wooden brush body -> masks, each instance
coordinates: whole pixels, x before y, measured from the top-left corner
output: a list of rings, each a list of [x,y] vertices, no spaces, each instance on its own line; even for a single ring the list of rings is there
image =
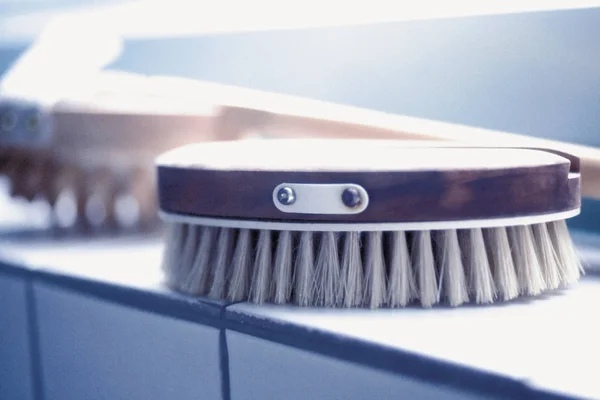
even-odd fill
[[[416,300],[425,308],[441,302],[456,306],[467,302],[486,303],[540,293],[576,282],[581,269],[564,221],[580,212],[580,177],[577,159],[541,149],[478,148],[444,145],[439,147],[400,141],[362,140],[272,140],[201,143],[172,150],[157,158],[158,194],[162,217],[169,225],[163,265],[170,286],[185,293],[235,301],[293,303],[304,306],[349,307],[402,307]]]

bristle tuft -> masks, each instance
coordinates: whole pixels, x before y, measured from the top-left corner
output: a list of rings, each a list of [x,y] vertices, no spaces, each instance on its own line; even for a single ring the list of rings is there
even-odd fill
[[[406,306],[410,301],[418,297],[417,288],[412,268],[405,231],[391,232],[389,245],[390,249],[389,273],[388,302],[391,307]]]
[[[190,264],[191,268],[187,273],[182,289],[191,294],[196,295],[204,295],[208,293],[211,276],[211,255],[213,251],[214,239],[216,235],[216,228],[208,227],[202,227],[198,244],[195,256]],[[192,233],[190,232],[187,237],[191,237]]]
[[[286,303],[291,299],[292,289],[292,272],[293,268],[292,255],[292,233],[289,231],[280,231],[278,238],[274,266],[274,283],[275,287],[274,294],[274,302],[278,304]]]
[[[521,294],[526,295],[538,295],[545,289],[545,285],[536,252],[535,245],[529,226],[515,226],[509,228],[509,239],[513,253],[513,260],[515,264]]]
[[[165,242],[163,252],[161,268],[165,274],[169,285],[174,288],[179,287],[183,277],[181,276],[180,271],[182,267],[181,258],[180,258],[187,228],[187,224],[175,223],[166,224],[165,235]]]
[[[259,232],[258,243],[255,252],[255,256],[252,279],[250,288],[249,297],[252,302],[260,304],[269,301],[271,298],[272,288],[271,281],[272,255],[271,230],[261,230]]]
[[[366,277],[365,281],[366,287],[364,298],[367,306],[371,308],[377,308],[385,304],[387,295],[386,288],[386,271],[383,250],[382,232],[369,232],[366,236],[366,257],[365,261]]]
[[[498,296],[504,300],[509,300],[515,298],[519,295],[519,285],[507,233],[506,228],[501,227],[497,228],[489,228],[484,230],[484,239],[486,243],[486,247],[489,261],[491,267]]]
[[[559,261],[561,278],[562,283],[568,285],[574,283],[579,280],[583,269],[578,255],[569,233],[566,221],[562,220],[563,221],[555,221],[548,224],[549,232],[555,250]]]
[[[448,302],[452,306],[457,306],[469,301],[466,280],[458,237],[456,230],[447,230],[440,232],[436,242],[440,259],[439,263],[440,267],[440,288],[442,288],[444,295]]]
[[[314,276],[313,232],[301,232],[300,237],[299,246],[295,266],[294,283],[295,281],[295,302],[301,306],[308,306],[313,304],[314,286],[313,282]]]
[[[208,296],[214,299],[221,299],[225,297],[227,285],[227,279],[229,275],[233,250],[234,234],[234,230],[229,228],[221,228],[219,231],[217,246],[213,272],[213,281]]]
[[[557,256],[546,224],[544,223],[532,225],[532,233],[534,238],[538,259],[541,266],[543,278],[547,289],[557,289],[560,285],[560,272],[559,261]]]
[[[360,248],[361,250],[360,235],[356,232],[346,232],[344,239],[344,244],[342,256],[342,275],[343,297],[343,305],[346,307],[352,307],[361,306],[363,299],[363,268]]]
[[[431,235],[430,231],[418,231],[413,234],[412,254],[413,268],[416,272],[418,282],[420,303],[424,307],[430,307],[437,303],[437,296],[438,288],[435,264],[432,245]]]
[[[469,290],[476,303],[492,303],[496,296],[496,291],[484,242],[482,230],[478,228],[466,230],[462,234],[461,249],[463,253],[464,263],[468,272]]]
[[[179,256],[180,262],[179,270],[180,280],[187,281],[193,268],[195,258],[198,251],[198,247],[201,228],[193,225],[188,225],[184,237],[183,245]]]
[[[247,299],[250,285],[250,279],[252,272],[252,254],[253,250],[252,245],[251,231],[247,229],[240,229],[237,240],[232,261],[232,272],[227,293],[227,298],[231,301],[239,301]]]
[[[319,249],[315,270],[315,304],[321,306],[334,307],[340,304],[341,296],[343,294],[342,289],[340,275],[340,268],[338,255],[337,242],[334,232],[322,232]]]

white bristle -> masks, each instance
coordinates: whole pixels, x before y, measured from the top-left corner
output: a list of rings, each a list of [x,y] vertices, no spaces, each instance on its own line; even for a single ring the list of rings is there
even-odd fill
[[[344,246],[342,256],[342,269],[343,303],[344,307],[353,307],[361,305],[363,300],[363,269],[360,248],[361,250],[360,236],[358,232],[346,232],[344,240]]]
[[[349,307],[403,307],[417,299],[424,308],[440,303],[456,306],[469,302],[490,303],[496,300],[509,300],[522,295],[536,295],[546,290],[577,281],[583,271],[564,220],[534,225],[453,230],[341,232],[281,231],[207,227],[176,223],[168,224],[162,267],[169,285],[178,290],[195,295],[206,295],[214,299],[284,304],[291,301],[300,306]]]
[[[189,225],[177,223],[166,224],[165,242],[163,252],[161,268],[165,274],[170,286],[179,287],[182,279],[180,275],[180,269],[183,267],[181,254],[186,231]]]
[[[187,229],[183,241],[183,245],[180,256],[180,265],[178,269],[179,276],[183,279],[187,280],[194,264],[194,260],[198,249],[199,237],[199,233],[203,228],[190,225]]]
[[[413,269],[416,273],[418,282],[419,298],[423,307],[430,307],[437,303],[437,281],[435,263],[432,246],[431,235],[430,231],[418,231],[413,233],[412,253]]]
[[[227,228],[220,228],[219,232],[216,252],[213,271],[213,279],[208,296],[214,299],[221,299],[226,295],[227,282],[233,249],[234,235],[234,230]]]
[[[267,230],[261,230],[259,233],[258,243],[255,252],[255,257],[252,277],[249,295],[249,299],[253,302],[260,304],[270,300],[272,291],[271,277],[272,275],[271,267],[272,257],[271,231]]]
[[[343,293],[341,284],[340,273],[340,268],[338,255],[337,242],[334,232],[322,232],[320,243],[315,269],[315,305],[331,307],[339,305],[341,297]]]
[[[560,278],[559,274],[560,270],[559,263],[546,223],[542,224],[536,224],[532,226],[532,231],[536,247],[538,259],[540,263],[545,284],[547,289],[557,289],[560,285]]]
[[[509,228],[509,239],[513,253],[513,260],[515,264],[521,294],[528,295],[535,295],[539,294],[545,289],[545,285],[536,252],[535,246],[529,226],[517,226]]]
[[[211,277],[211,258],[214,241],[216,234],[216,228],[208,227],[202,227],[200,236],[199,245],[196,250],[196,253],[192,252],[195,256],[190,270],[183,272],[188,272],[185,282],[183,282],[182,289],[189,293],[197,295],[204,295],[208,293],[208,287]]]
[[[390,249],[388,292],[388,301],[391,307],[403,306],[407,305],[410,301],[418,297],[415,280],[412,268],[405,232],[400,231],[391,232],[389,245]]]
[[[470,229],[463,232],[461,244],[461,249],[463,253],[463,258],[466,269],[468,272],[468,281],[469,291],[473,300],[477,303],[489,303],[493,302],[496,295],[495,291],[495,287],[488,259],[482,232],[482,229]]]
[[[292,273],[293,269],[292,254],[292,234],[288,231],[281,231],[278,238],[274,266],[274,283],[275,287],[274,294],[274,302],[279,304],[286,303],[291,299],[292,289]]]
[[[491,267],[498,296],[505,300],[509,300],[515,298],[519,295],[519,285],[512,256],[510,245],[507,234],[506,228],[501,227],[499,228],[490,228],[484,230],[484,238],[488,255],[488,260]]]
[[[441,231],[436,242],[437,246],[437,253],[440,258],[439,262],[440,268],[440,281],[439,285],[442,289],[445,297],[451,306],[456,306],[469,301],[465,274],[457,232],[456,230]],[[438,298],[442,297],[438,295]]]
[[[564,284],[571,284],[577,281],[580,277],[582,270],[581,263],[571,239],[566,222],[564,221],[555,221],[548,224],[549,232],[553,244],[556,251],[561,268],[562,275],[561,279]]]
[[[295,300],[298,305],[303,306],[307,306],[313,304],[314,286],[313,281],[314,275],[313,240],[313,232],[302,232],[300,235],[300,240],[295,267],[295,273],[293,278],[295,283]]]
[[[386,271],[383,248],[382,232],[368,232],[366,236],[365,275],[366,273],[365,284],[365,291],[364,300],[367,306],[371,308],[377,308],[385,304],[387,295],[386,286]]]
[[[244,300],[247,298],[250,285],[250,279],[252,271],[252,258],[253,250],[251,240],[251,232],[247,229],[240,229],[239,231],[232,261],[232,272],[227,293],[227,298],[232,301],[239,301]]]

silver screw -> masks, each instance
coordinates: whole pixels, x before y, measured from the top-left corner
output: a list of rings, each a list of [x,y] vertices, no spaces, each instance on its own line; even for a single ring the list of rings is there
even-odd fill
[[[290,205],[294,203],[296,199],[295,193],[293,189],[289,187],[284,187],[279,190],[277,194],[277,198],[280,203],[284,205]]]
[[[349,208],[355,208],[359,206],[362,202],[362,198],[360,192],[355,188],[346,188],[343,192],[341,198],[343,203]]]

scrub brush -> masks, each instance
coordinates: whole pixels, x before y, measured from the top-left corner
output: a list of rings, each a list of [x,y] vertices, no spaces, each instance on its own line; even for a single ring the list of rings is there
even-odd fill
[[[158,224],[153,161],[158,154],[180,146],[201,141],[221,141],[251,138],[312,138],[426,140],[437,145],[486,146],[492,143],[496,147],[528,146],[563,150],[582,159],[582,196],[600,199],[600,184],[596,177],[600,175],[600,149],[513,134],[408,117],[296,97],[187,79],[104,71],[96,76],[96,83],[88,83],[89,93],[59,100],[49,107],[33,102],[8,97],[0,100],[0,174],[7,175],[12,185],[12,194],[30,200],[40,198],[50,203],[56,226],[60,228],[83,227],[87,229],[126,228],[135,225],[144,228],[153,228]]]
[[[76,20],[68,19],[54,23],[15,64],[0,82],[0,173],[10,178],[12,195],[31,200],[40,199],[50,204],[55,227],[69,229],[75,226],[93,230],[109,228],[151,228],[157,226],[153,161],[157,155],[172,148],[199,141],[230,140],[251,137],[323,137],[425,139],[472,142],[475,133],[487,140],[510,146],[514,135],[477,130],[308,99],[188,79],[127,73],[102,69],[120,54],[121,41],[102,26],[91,27]],[[591,193],[600,197],[600,185],[587,179],[585,169],[596,164],[585,162],[582,168],[583,194]],[[78,54],[75,60],[65,55]],[[514,144],[525,142],[521,136]]]
[[[379,138],[387,137],[374,126],[355,125],[337,117],[347,110],[343,107],[336,111],[336,120],[328,119],[328,113],[339,106],[312,100],[187,79],[163,76],[149,76],[118,71],[100,71],[81,78],[81,90],[65,96],[53,95],[50,101],[36,101],[33,94],[18,92],[19,85],[8,82],[13,90],[0,95],[0,173],[10,179],[12,196],[32,200],[41,199],[50,205],[53,227],[60,229],[82,228],[86,230],[127,229],[134,227],[147,229],[156,227],[158,222],[153,162],[160,153],[190,143],[201,141],[233,140],[254,137],[267,138],[304,133],[309,136],[318,131],[327,136],[345,132],[357,135],[367,133]]]
[[[169,286],[184,293],[216,299],[323,307],[403,307],[415,302],[424,307],[505,301],[521,296],[533,296],[577,282],[582,270],[564,220],[580,213],[580,180],[578,159],[567,154],[538,149],[468,147],[378,140],[273,139],[267,140],[200,143],[176,148],[156,158],[160,215],[168,225],[162,266]]]
[[[90,231],[148,229],[155,228],[157,224],[153,160],[161,152],[187,143],[211,139],[211,119],[203,106],[189,99],[185,93],[174,93],[170,88],[143,75],[105,70],[106,66],[116,61],[123,50],[123,38],[108,25],[95,20],[88,21],[65,16],[52,20],[3,75],[0,84],[0,172],[8,178],[12,195],[30,200],[40,200],[50,205],[52,226],[60,229],[83,228]]]
[[[54,228],[68,229],[76,227],[95,230],[140,228],[147,229],[157,225],[153,161],[157,155],[169,149],[189,143],[210,139],[209,117],[201,113],[191,113],[172,103],[169,108],[151,105],[133,107],[124,100],[125,94],[116,93],[117,100],[112,108],[105,104],[100,106],[90,101],[61,101],[48,108],[34,102],[9,98],[0,99],[0,173],[9,178],[12,196],[29,200],[42,199],[51,206]],[[138,96],[138,101],[143,101],[143,96]]]

